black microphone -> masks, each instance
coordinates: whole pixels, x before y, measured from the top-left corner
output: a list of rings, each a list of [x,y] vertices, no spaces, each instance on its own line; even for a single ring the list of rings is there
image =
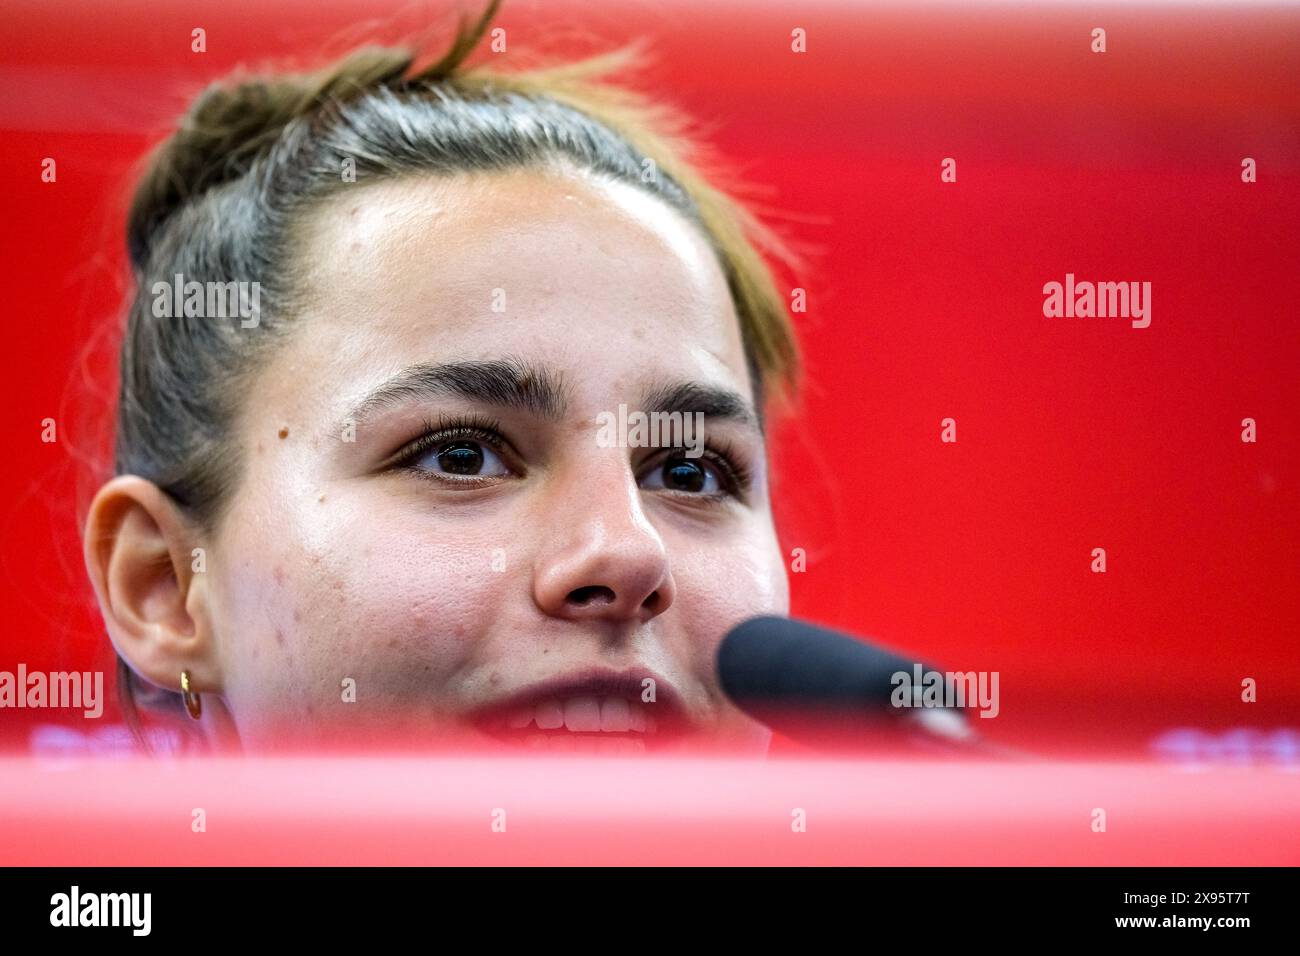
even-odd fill
[[[915,676],[935,669],[835,631],[788,618],[760,617],[745,621],[731,630],[717,649],[717,671],[722,688],[743,711],[788,738],[828,749],[905,742],[943,751],[972,749],[1005,754],[1011,751],[985,746],[958,707],[925,706]]]

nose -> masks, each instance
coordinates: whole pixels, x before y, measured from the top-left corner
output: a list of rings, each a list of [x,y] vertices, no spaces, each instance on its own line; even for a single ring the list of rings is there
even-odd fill
[[[545,543],[538,554],[534,577],[534,594],[537,605],[548,615],[573,620],[601,620],[644,623],[664,612],[674,601],[675,587],[663,539],[645,514],[640,490],[628,465],[613,457],[594,466],[589,457],[582,475],[571,480],[556,480],[564,488],[549,498],[542,527]]]

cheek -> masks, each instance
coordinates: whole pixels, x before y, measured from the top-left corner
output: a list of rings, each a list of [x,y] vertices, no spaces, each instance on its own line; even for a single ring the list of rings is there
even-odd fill
[[[344,679],[354,680],[357,701],[380,705],[404,703],[436,708],[438,700],[455,700],[453,684],[488,643],[494,608],[501,608],[513,568],[509,556],[481,526],[475,534],[456,534],[430,517],[376,507],[375,499],[350,501],[345,494],[335,494],[271,521],[251,522],[231,515],[230,527],[239,529],[226,546],[232,554],[255,555],[241,560],[223,589],[226,614],[215,624],[229,673],[228,686],[239,691],[234,708],[309,713],[341,703]]]
[[[719,547],[702,547],[698,541],[686,540],[677,547],[672,558],[680,614],[687,623],[686,633],[691,634],[700,651],[708,655],[711,667],[712,651],[730,629],[745,619],[763,614],[784,615],[788,613],[788,583],[778,544],[770,530],[764,529]]]

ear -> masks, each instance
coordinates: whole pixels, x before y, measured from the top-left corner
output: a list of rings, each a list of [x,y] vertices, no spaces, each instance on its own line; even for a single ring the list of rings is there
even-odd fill
[[[112,643],[134,671],[157,686],[179,692],[181,671],[189,671],[191,686],[200,692],[220,694],[222,681],[211,622],[206,574],[194,569],[203,567],[193,549],[203,547],[203,535],[168,495],[151,482],[137,476],[118,476],[103,486],[91,503],[85,529],[84,558]]]

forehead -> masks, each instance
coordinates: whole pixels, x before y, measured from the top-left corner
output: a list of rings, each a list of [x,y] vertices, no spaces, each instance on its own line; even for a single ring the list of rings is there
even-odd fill
[[[569,378],[594,387],[656,371],[723,384],[748,393],[749,380],[735,307],[716,257],[700,229],[661,200],[633,185],[605,182],[574,171],[541,169],[385,180],[344,190],[317,209],[302,224],[295,271],[302,276],[302,312],[313,334],[294,337],[307,352],[316,347],[334,367],[351,362],[357,372],[380,380],[412,362],[449,359],[486,360],[517,354],[555,366]]]

